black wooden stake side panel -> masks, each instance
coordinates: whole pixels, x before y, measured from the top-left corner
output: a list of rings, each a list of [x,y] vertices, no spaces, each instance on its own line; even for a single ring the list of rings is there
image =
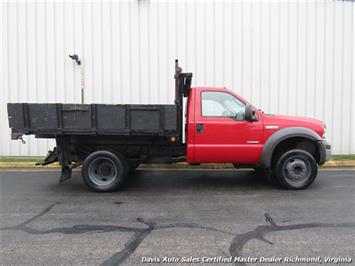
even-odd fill
[[[85,135],[89,134],[110,135],[155,135],[159,136],[170,135],[178,136],[180,131],[176,115],[176,105],[116,105],[94,104],[40,104],[18,103],[8,103],[8,111],[9,125],[15,133],[36,134],[46,134],[53,135],[70,134]]]

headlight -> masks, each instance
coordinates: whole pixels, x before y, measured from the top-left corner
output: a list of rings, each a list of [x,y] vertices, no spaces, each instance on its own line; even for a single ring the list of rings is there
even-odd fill
[[[326,139],[326,127],[327,129],[326,124],[324,124],[323,130],[323,134],[322,138],[325,139]]]

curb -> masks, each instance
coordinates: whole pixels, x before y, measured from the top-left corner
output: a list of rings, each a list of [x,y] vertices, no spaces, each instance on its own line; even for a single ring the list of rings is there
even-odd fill
[[[36,163],[38,162],[0,162],[0,168],[37,168],[41,169],[46,168],[59,168],[59,164],[58,163],[54,163],[49,165],[44,166],[38,165],[37,167]]]
[[[155,165],[144,164],[139,167],[141,169],[157,168],[180,169],[188,168],[191,169],[234,169],[233,165],[228,163],[224,164],[203,164],[195,166],[192,166],[187,163],[178,163],[174,164],[153,164]],[[54,163],[49,165],[43,166],[40,165],[36,166],[36,162],[0,162],[0,168],[36,168],[40,169],[51,168],[58,168],[60,167],[58,163]],[[327,162],[321,167],[324,168],[351,167],[355,167],[355,160],[332,160]]]
[[[337,167],[355,167],[355,160],[331,160],[327,162],[321,167],[326,167],[330,168]]]

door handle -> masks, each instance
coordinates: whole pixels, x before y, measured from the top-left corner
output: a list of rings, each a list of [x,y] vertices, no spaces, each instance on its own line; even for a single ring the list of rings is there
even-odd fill
[[[200,123],[198,123],[196,127],[196,132],[199,133],[203,133],[204,129],[204,125]]]

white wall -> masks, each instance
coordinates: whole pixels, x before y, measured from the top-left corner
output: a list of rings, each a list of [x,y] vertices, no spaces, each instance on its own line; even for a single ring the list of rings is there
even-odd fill
[[[29,137],[26,145],[10,140],[6,109],[6,102],[80,102],[80,69],[69,59],[68,54],[77,53],[83,57],[86,70],[86,87],[85,102],[90,103],[172,103],[174,92],[173,70],[175,58],[179,58],[184,69],[194,73],[193,86],[227,86],[267,112],[289,114],[314,117],[325,121],[328,127],[328,137],[333,146],[334,153],[355,153],[355,109],[354,74],[355,8],[351,1],[241,1],[235,2],[225,1],[199,1],[157,2],[145,0],[133,0],[122,2],[91,3],[87,2],[43,3],[1,3],[1,44],[2,48],[0,70],[0,155],[45,155],[47,150],[52,148],[53,142]]]

